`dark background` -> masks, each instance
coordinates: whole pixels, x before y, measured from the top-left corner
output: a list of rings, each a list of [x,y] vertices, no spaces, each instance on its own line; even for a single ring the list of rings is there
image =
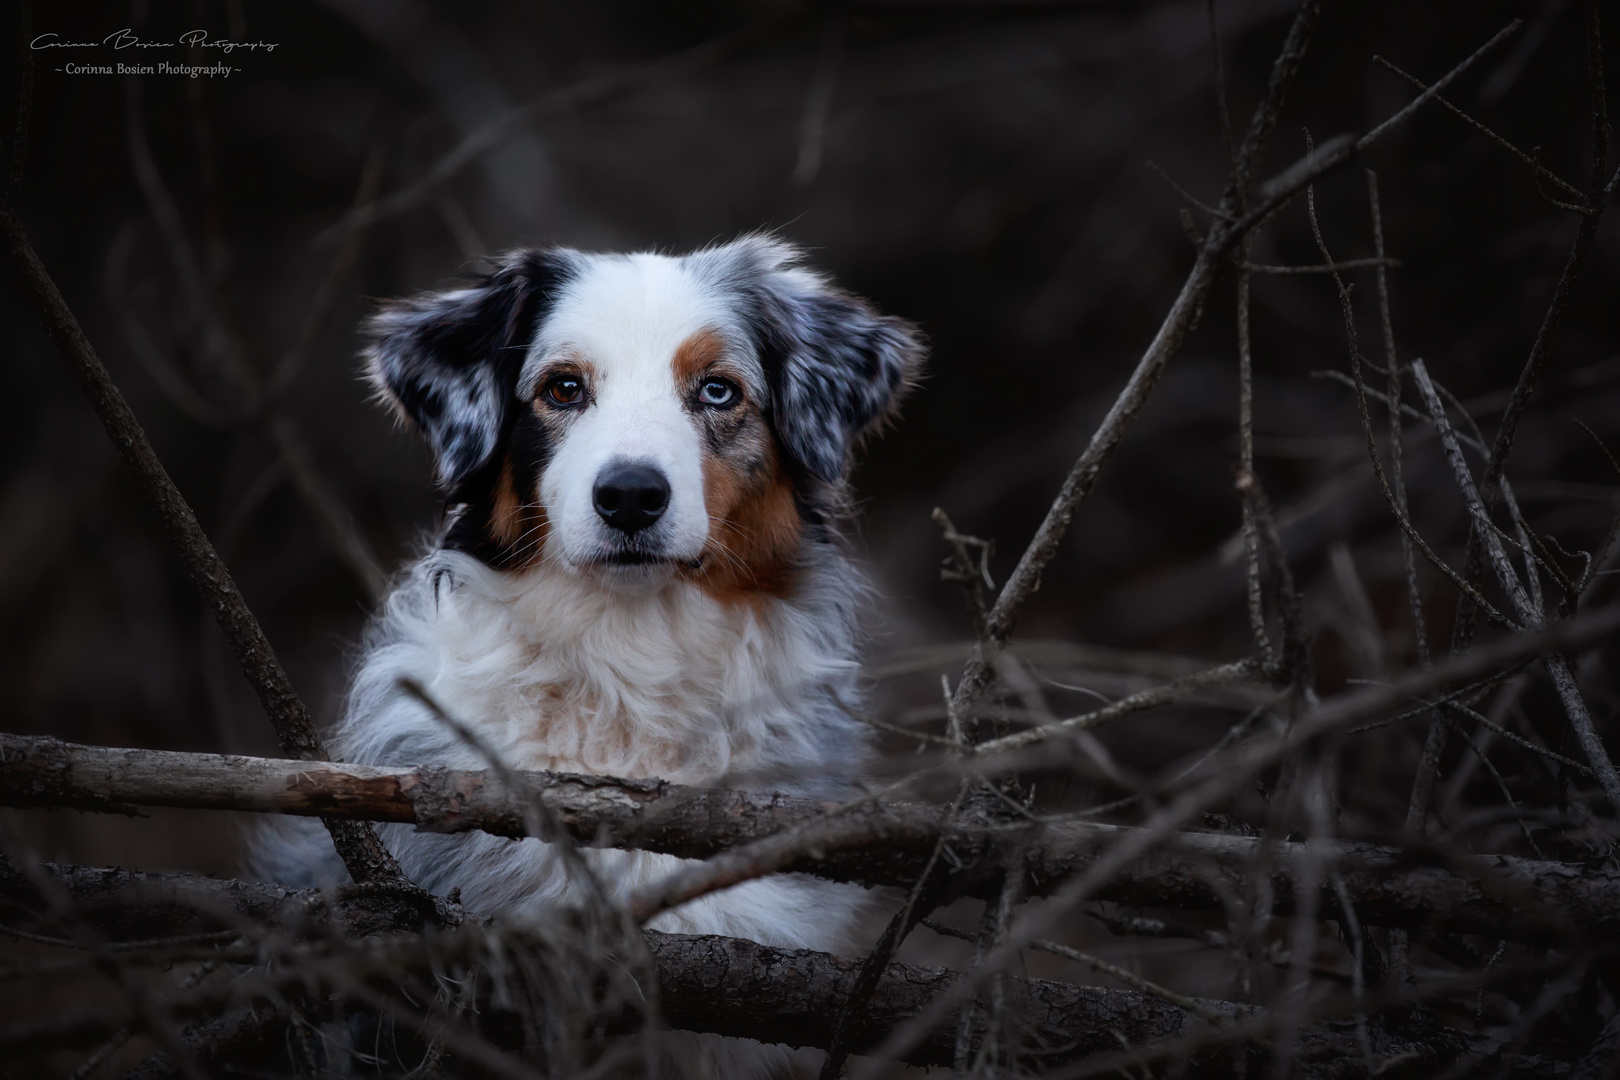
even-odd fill
[[[275,50],[37,51],[27,169],[18,198],[36,246],[319,717],[336,715],[350,651],[372,602],[341,535],[350,528],[388,569],[420,550],[437,518],[425,452],[372,404],[357,377],[355,325],[374,300],[438,285],[494,250],[556,242],[594,249],[687,249],[763,227],[781,231],[849,287],[922,326],[934,346],[927,380],[856,476],[864,513],[853,534],[877,581],[874,658],[971,635],[959,594],[936,574],[943,547],[928,512],[944,506],[963,531],[997,539],[1000,582],[1161,319],[1193,259],[1178,193],[1145,164],[1149,159],[1205,202],[1217,202],[1226,173],[1203,0],[848,4],[200,2],[34,6],[32,32],[90,41],[127,26],[150,42],[198,28]],[[8,729],[101,744],[274,753],[269,726],[77,387],[9,282],[0,289],[0,664]],[[1230,659],[1248,650],[1231,468],[1237,458],[1234,296],[1229,274],[1097,487],[1021,622],[1021,636]],[[1363,164],[1381,181],[1398,346],[1466,401],[1489,435],[1538,327],[1577,223],[1542,197],[1528,167],[1434,105],[1319,187],[1320,222],[1336,258],[1372,254]],[[1323,692],[1410,659],[1397,538],[1368,471],[1351,392],[1310,373],[1349,366],[1336,297],[1324,276],[1261,277],[1254,284],[1258,462],[1307,602]],[[1449,97],[1582,190],[1590,173],[1590,115],[1578,3],[1360,1],[1329,6],[1259,173],[1267,176],[1334,133],[1367,131],[1417,93],[1370,58],[1379,53],[1428,82],[1519,16],[1525,27],[1458,82]],[[1615,501],[1615,476],[1572,417],[1620,446],[1620,361],[1614,303],[1620,220],[1605,220],[1509,471],[1530,520],[1573,550],[1596,543]],[[365,229],[352,271],[338,280],[293,380],[269,400],[282,439],[309,459],[290,473],[242,391],[270,376],[310,323],[369,159],[384,197],[410,186],[459,141],[513,108],[583,84],[586,90],[512,133],[410,209]],[[159,815],[158,823],[12,814],[51,855],[156,868],[231,869],[229,827],[220,816]],[[1295,4],[1255,0],[1219,8],[1234,124],[1244,128]],[[1409,444],[1415,517],[1439,549],[1456,557],[1463,511],[1432,440]],[[1208,732],[1170,716],[1106,736],[1122,759],[1149,768],[1189,749]],[[1329,553],[1344,543],[1391,645],[1357,653],[1346,586]],[[227,78],[68,76],[61,64],[169,61],[239,67]],[[1257,263],[1320,262],[1299,204],[1256,242]],[[885,713],[937,700],[940,665],[878,688]],[[1364,351],[1382,364],[1370,273],[1353,272]],[[1433,640],[1445,642],[1454,597],[1425,570]],[[6,18],[5,117],[18,79],[15,11]],[[1389,763],[1391,797],[1403,800],[1411,766]]]

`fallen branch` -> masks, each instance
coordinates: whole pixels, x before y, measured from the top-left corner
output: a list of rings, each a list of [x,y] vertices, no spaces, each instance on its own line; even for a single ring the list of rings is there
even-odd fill
[[[861,965],[858,960],[804,950],[783,950],[736,938],[649,933],[666,1024],[677,1028],[800,1046],[825,1046],[838,1002],[848,995]],[[177,874],[139,874],[103,868],[49,866],[84,915],[112,939],[148,935],[156,924],[178,931],[217,924],[222,900],[247,921],[265,920],[277,927],[302,926],[306,938],[324,938],[387,917],[364,918],[376,896],[352,894],[335,904],[332,894]],[[1020,1002],[1022,1052],[1032,1065],[1043,1070],[1118,1050],[1121,1044],[1150,1055],[1157,1045],[1203,1039],[1186,1076],[1231,1076],[1238,1056],[1254,1067],[1265,1060],[1257,1045],[1236,1050],[1227,1036],[1180,1008],[1148,993],[1016,978],[1009,987]],[[164,1003],[179,1015],[201,1015],[281,995],[318,997],[324,991],[339,990],[358,973],[417,975],[487,957],[491,936],[518,948],[533,929],[469,918],[466,929],[425,936],[401,935],[292,964],[257,970]],[[856,1050],[869,1049],[958,984],[961,972],[891,963],[851,1036]],[[9,1054],[102,1037],[131,1022],[129,1014],[115,1009],[0,1029],[0,1052]],[[1378,1029],[1379,1056],[1437,1064],[1471,1052],[1490,1057],[1494,1043],[1439,1026],[1413,1037]],[[1319,1024],[1302,1031],[1299,1043],[1306,1076],[1336,1076],[1337,1062],[1359,1052],[1346,1025]],[[955,1020],[935,1028],[905,1059],[916,1066],[950,1064],[956,1044]],[[1263,1032],[1265,1012],[1249,1007],[1198,998],[1200,1010]],[[0,863],[0,896],[25,903],[28,897],[13,895],[19,876]],[[1538,1060],[1553,1076],[1570,1071],[1568,1065]]]
[[[1229,798],[1269,766],[1277,764],[1317,740],[1343,733],[1368,714],[1396,703],[1426,698],[1457,682],[1498,671],[1513,659],[1611,635],[1620,624],[1620,608],[1597,612],[1587,612],[1539,631],[1492,642],[1437,666],[1410,673],[1394,682],[1368,687],[1321,702],[1278,737],[1216,760],[1208,778],[1176,796],[1139,827],[1127,830],[1084,871],[1049,891],[1050,903],[1028,909],[1010,928],[1007,941],[987,960],[984,968],[965,975],[960,984],[931,1004],[924,1013],[895,1032],[876,1053],[879,1058],[899,1058],[935,1024],[961,1006],[981,988],[985,971],[998,972],[1032,941],[1048,936],[1083,900],[1100,898],[1114,883],[1165,844],[1175,840],[1190,821]]]
[[[960,862],[988,870],[963,876],[969,895],[994,897],[1001,849],[1013,832],[1029,836],[1028,893],[1048,896],[1066,881],[1091,869],[1108,849],[1138,832],[1134,827],[1077,822],[1047,823],[1031,834],[1029,824],[942,826],[937,808],[918,804],[875,803],[829,816],[830,804],[775,794],[684,787],[655,780],[623,780],[552,773],[523,773],[522,778],[571,837],[584,844],[648,850],[696,860],[784,842],[789,852],[764,871],[744,858],[735,880],[781,870],[872,886],[910,886],[927,866],[943,836]],[[116,813],[139,805],[285,813],[407,823],[435,832],[484,831],[507,837],[530,836],[525,798],[510,793],[493,773],[477,770],[386,768],[216,755],[86,747],[46,738],[0,735],[0,805],[61,807]],[[1500,855],[1443,862],[1421,852],[1361,843],[1334,843],[1321,854],[1336,868],[1362,923],[1535,942],[1589,938],[1620,939],[1620,871]],[[1171,843],[1128,864],[1097,892],[1096,897],[1134,906],[1219,910],[1222,893],[1246,895],[1262,842],[1220,833],[1179,833]],[[1305,857],[1305,844],[1272,843],[1274,912],[1290,913],[1295,900],[1294,869]],[[1333,889],[1324,885],[1318,904],[1330,918],[1339,905]],[[406,903],[392,917],[405,923],[413,909]]]

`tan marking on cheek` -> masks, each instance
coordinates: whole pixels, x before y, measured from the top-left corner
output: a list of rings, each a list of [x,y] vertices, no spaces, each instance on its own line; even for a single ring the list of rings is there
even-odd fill
[[[503,462],[492,499],[488,527],[491,536],[505,546],[512,546],[521,534],[522,526],[521,518],[522,510],[521,500],[516,492],[511,461],[508,457]]]
[[[548,530],[548,519],[534,492],[519,492],[513,467],[509,457],[504,459],[491,502],[488,526],[490,536],[511,553],[507,568],[523,568],[538,560]]]
[[[708,327],[691,335],[678,346],[672,358],[672,367],[677,387],[682,388],[683,392],[712,366],[725,356],[725,341],[718,331]]]
[[[706,508],[710,519],[710,536],[704,550],[703,565],[696,578],[705,591],[723,603],[757,603],[768,597],[786,597],[794,585],[803,526],[789,481],[783,473],[770,437],[756,416],[728,451],[717,455],[705,447],[703,466]],[[764,469],[747,468],[749,461],[766,463]]]

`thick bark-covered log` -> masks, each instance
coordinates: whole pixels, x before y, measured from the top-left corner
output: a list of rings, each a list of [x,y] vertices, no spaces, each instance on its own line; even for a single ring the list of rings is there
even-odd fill
[[[284,1011],[261,1003],[256,1009],[234,1011],[187,1029],[180,1036],[181,1043],[195,1065],[217,1075],[229,1075],[231,1063],[244,1062],[260,1063],[272,1060],[284,1045],[289,1019]],[[182,1075],[169,1054],[159,1053],[119,1076],[119,1080],[163,1080]]]
[[[418,932],[424,924],[417,892],[361,884],[333,892],[294,889],[279,885],[183,874],[154,873],[49,863],[45,868],[73,900],[76,912],[115,941],[152,940],[226,929],[278,930],[300,938],[315,930],[348,938]],[[49,905],[25,874],[0,855],[0,902],[25,910],[46,911]]]
[[[215,755],[85,747],[44,738],[0,735],[0,806],[61,806],[111,812],[135,804],[296,813],[412,823],[429,830],[450,832],[479,829],[506,836],[527,836],[525,806],[490,772],[419,768],[388,768]],[[523,773],[524,780],[575,840],[701,859],[808,826],[785,860],[771,867],[870,885],[910,885],[924,868],[940,835],[938,811],[914,804],[875,804],[829,817],[827,804],[779,795],[682,787],[655,780],[625,780],[550,773]],[[1425,864],[1418,854],[1369,844],[1338,843],[1328,849],[1361,923],[1534,942],[1620,937],[1620,870],[1502,856],[1450,860],[1450,865]],[[1098,898],[1140,907],[1219,909],[1217,881],[1242,896],[1260,852],[1255,839],[1216,833],[1183,833],[1170,845],[1131,864],[1096,894]],[[1045,896],[1058,883],[1086,870],[1128,827],[1062,822],[1019,837],[1030,845],[1028,893]],[[951,849],[964,863],[997,859],[1006,831],[963,825],[952,829]],[[1273,891],[1280,914],[1295,900],[1290,869],[1304,853],[1301,844],[1272,845]],[[1336,890],[1325,888],[1320,911],[1337,912]]]
[[[856,979],[861,961],[808,951],[778,949],[735,938],[646,933],[659,979],[664,1020],[676,1028],[803,1046],[824,1046],[838,1007]],[[264,921],[319,937],[382,925],[391,917],[374,889],[351,889],[339,901],[316,891],[181,875],[53,865],[45,868],[64,888],[89,923],[113,940],[147,939],[156,932],[185,933],[236,923]],[[1013,981],[1029,1065],[1046,1068],[1094,1055],[1212,1032],[1208,1025],[1166,1001],[1134,991],[1021,979]],[[955,984],[960,972],[891,963],[853,1035],[856,1049],[869,1049]],[[1441,1028],[1406,1036],[1394,1035],[1375,1022],[1370,1027],[1375,1053],[1382,1059],[1399,1058],[1403,1074],[1474,1052],[1488,1059],[1494,1052],[1488,1040]],[[430,954],[449,959],[487,955],[485,926],[436,933],[430,950],[413,934],[394,936],[358,953],[357,962],[375,974],[392,962],[427,972]],[[0,1054],[98,1038],[135,1018],[111,1012],[0,1030]],[[1308,1026],[1301,1034],[1297,1059],[1303,1076],[1335,1076],[1344,1062],[1363,1060],[1353,1023]],[[322,993],[329,989],[320,972],[343,963],[330,957],[302,971],[287,967],[262,988],[280,993]],[[955,1020],[942,1025],[908,1058],[913,1064],[950,1065],[955,1047]],[[1236,1050],[1216,1044],[1191,1054],[1185,1076],[1231,1076]],[[0,860],[0,897],[26,906],[37,899],[22,876]],[[1541,1059],[1503,1062],[1514,1075],[1531,1066],[1543,1077],[1567,1074],[1570,1066]],[[1201,1004],[1237,1023],[1262,1018],[1254,1008],[1204,1000]],[[228,1003],[216,996],[235,992],[228,988],[190,999],[186,1010],[194,1014]],[[1245,1053],[1251,1073],[1262,1069],[1270,1051],[1252,1046]],[[473,935],[462,949],[456,937],[464,932]]]

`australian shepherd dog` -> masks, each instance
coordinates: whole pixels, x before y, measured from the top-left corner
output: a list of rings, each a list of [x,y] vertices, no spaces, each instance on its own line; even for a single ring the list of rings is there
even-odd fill
[[[861,577],[839,537],[853,449],[892,413],[917,374],[924,350],[912,325],[880,314],[803,265],[800,251],[758,234],[688,254],[589,254],[562,248],[510,252],[465,286],[384,305],[368,322],[367,372],[380,397],[429,443],[447,508],[434,549],[401,573],[367,634],[332,751],[340,761],[484,768],[480,753],[401,687],[410,678],[514,768],[664,779],[688,785],[751,787],[833,799],[851,795],[869,757],[859,681]],[[468,910],[523,916],[587,900],[549,844],[473,833],[447,837],[384,824],[379,833],[413,882],[440,894],[457,888]],[[658,930],[737,936],[780,947],[846,951],[863,890],[801,876],[774,876],[741,884],[658,916]],[[346,880],[318,823],[299,822],[262,833],[253,856],[261,873],[294,885]],[[678,869],[680,859],[646,852],[586,850],[599,876],[624,892]],[[770,1075],[786,1059],[754,1045],[717,1075]]]

